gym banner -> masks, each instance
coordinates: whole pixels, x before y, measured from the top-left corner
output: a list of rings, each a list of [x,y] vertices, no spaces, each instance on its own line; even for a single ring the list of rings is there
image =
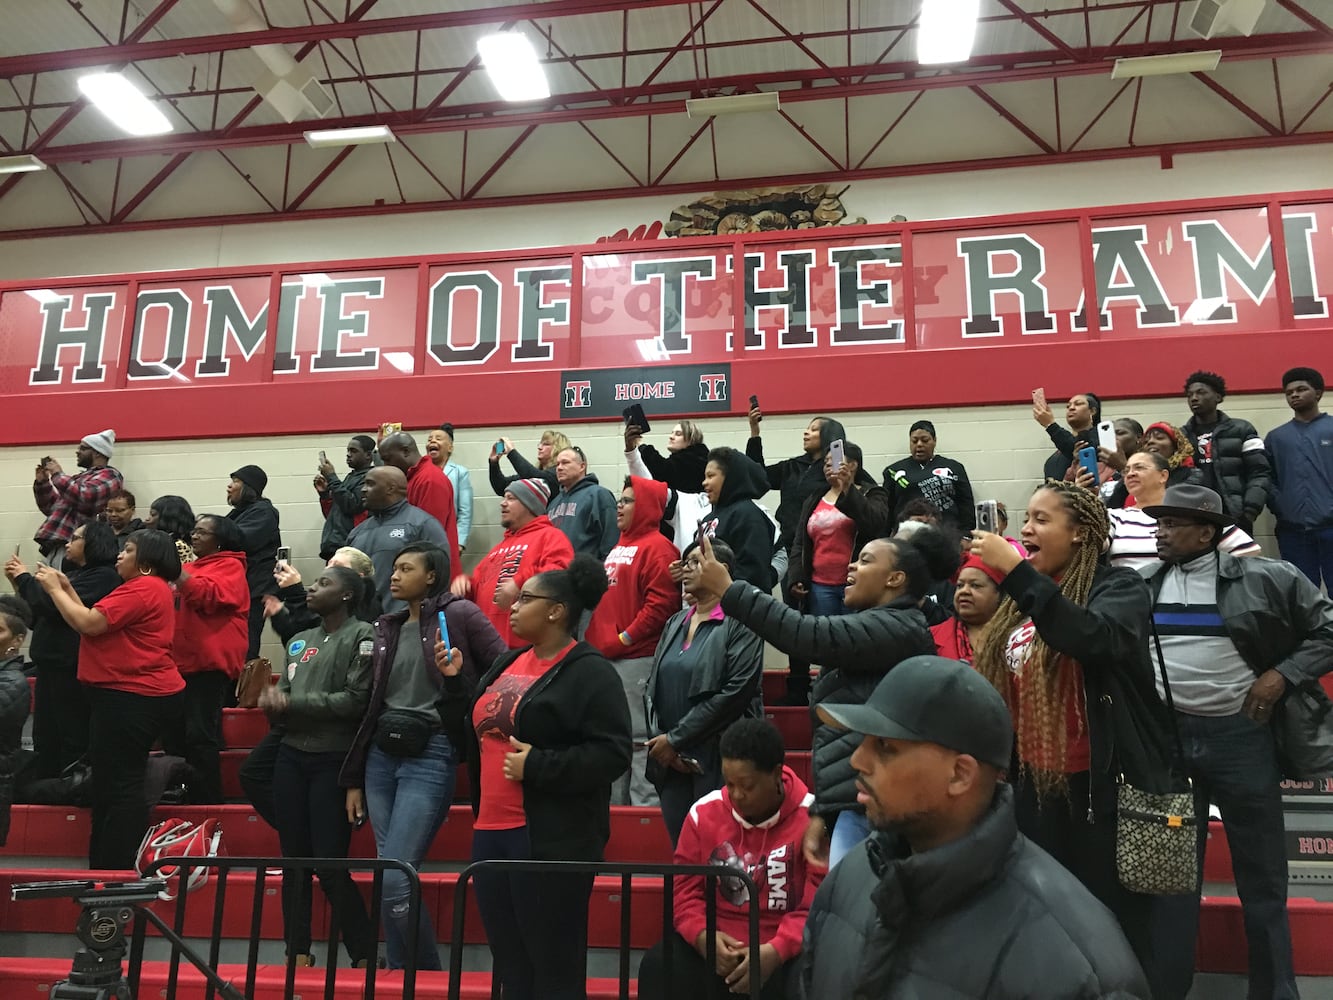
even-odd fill
[[[349,428],[397,419],[435,424],[445,410],[455,423],[545,423],[560,417],[618,417],[625,401],[614,398],[614,383],[676,383],[676,414],[744,411],[749,394],[758,394],[772,413],[1018,402],[1040,385],[1051,398],[1094,388],[1105,396],[1177,395],[1182,374],[1199,367],[1223,370],[1236,391],[1270,391],[1283,363],[1333,367],[1333,190],[1295,194],[1010,216],[429,257],[129,275],[0,284],[0,415],[27,424],[23,400],[60,393],[72,430],[110,400],[100,393],[132,391],[125,435],[145,434],[151,419],[139,406],[170,405],[179,437],[269,433],[280,409],[284,427],[320,426],[312,413],[326,387],[346,393],[336,411]],[[683,364],[713,371],[730,362],[743,382],[722,401],[697,398],[695,375],[677,376]],[[589,382],[588,406],[570,404],[570,382]],[[47,441],[35,424],[18,437]],[[592,385],[613,385],[606,399]]]
[[[725,413],[731,411],[731,366],[727,362],[707,365],[657,366],[623,369],[566,371],[562,374],[560,414],[562,419],[579,420],[622,416],[625,409],[636,403],[640,405],[654,430],[670,430],[656,427],[657,416],[669,417],[702,413]]]

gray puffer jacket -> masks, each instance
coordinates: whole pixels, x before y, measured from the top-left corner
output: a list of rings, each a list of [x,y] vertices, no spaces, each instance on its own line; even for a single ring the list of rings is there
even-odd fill
[[[1011,787],[999,785],[990,810],[964,838],[913,856],[904,841],[889,834],[876,834],[855,848],[827,876],[816,895],[805,926],[800,981],[805,1000],[1078,1000],[1131,1000],[1150,997],[1144,976],[1113,915],[1069,872],[1017,831]]]
[[[887,604],[841,616],[806,616],[750,585],[735,582],[721,598],[725,614],[733,616],[766,641],[790,656],[820,663],[822,667],[812,693],[812,703],[863,704],[885,674],[899,662],[912,656],[934,653],[935,647],[924,616],[907,596]],[[856,801],[855,775],[849,760],[861,737],[820,724],[815,730],[812,747],[815,802],[810,811],[814,814],[829,816],[848,809],[862,810]]]

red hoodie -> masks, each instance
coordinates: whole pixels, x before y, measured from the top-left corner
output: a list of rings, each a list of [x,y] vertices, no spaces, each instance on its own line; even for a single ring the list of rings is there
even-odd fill
[[[760,944],[772,944],[785,964],[800,952],[807,912],[826,870],[813,868],[805,862],[801,844],[809,821],[808,809],[814,797],[790,767],[783,767],[784,800],[775,818],[753,827],[734,812],[726,788],[711,793],[695,803],[685,821],[673,858],[676,864],[712,864],[746,869],[760,892]],[[677,878],[674,892],[675,929],[691,945],[707,925],[703,877]],[[741,884],[722,879],[717,882],[717,928],[748,945],[749,931],[746,888]]]
[[[665,624],[681,607],[680,587],[669,579],[668,565],[680,557],[675,544],[662,535],[659,526],[666,507],[668,492],[666,484],[653,480],[630,477],[635,500],[631,526],[621,533],[618,541],[605,560],[609,589],[593,612],[585,639],[610,659],[652,657]]]
[[[509,623],[509,609],[497,606],[493,598],[499,585],[511,580],[520,588],[530,578],[545,571],[565,568],[573,561],[574,553],[567,536],[550,522],[544,513],[516,531],[506,531],[500,542],[478,563],[472,575],[472,599],[487,616],[510,649],[527,644],[512,633]]]
[[[182,675],[211,670],[223,671],[232,679],[238,677],[244,664],[248,647],[248,617],[251,601],[246,575],[247,561],[244,552],[221,551],[184,565],[183,572],[190,576],[177,586],[177,607],[172,651],[173,659]]]

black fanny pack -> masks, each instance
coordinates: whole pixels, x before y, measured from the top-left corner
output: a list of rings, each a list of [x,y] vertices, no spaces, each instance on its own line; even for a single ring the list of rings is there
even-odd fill
[[[412,757],[420,755],[426,748],[430,740],[440,729],[425,717],[414,712],[390,709],[381,714],[375,731],[374,742],[379,749],[388,754],[400,757]]]

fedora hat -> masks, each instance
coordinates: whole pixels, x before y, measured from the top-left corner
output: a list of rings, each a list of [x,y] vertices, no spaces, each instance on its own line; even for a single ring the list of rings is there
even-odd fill
[[[1143,512],[1156,519],[1166,516],[1177,516],[1225,527],[1235,523],[1235,519],[1224,511],[1221,497],[1217,492],[1207,487],[1190,484],[1182,484],[1166,488],[1161,504],[1143,507]]]

